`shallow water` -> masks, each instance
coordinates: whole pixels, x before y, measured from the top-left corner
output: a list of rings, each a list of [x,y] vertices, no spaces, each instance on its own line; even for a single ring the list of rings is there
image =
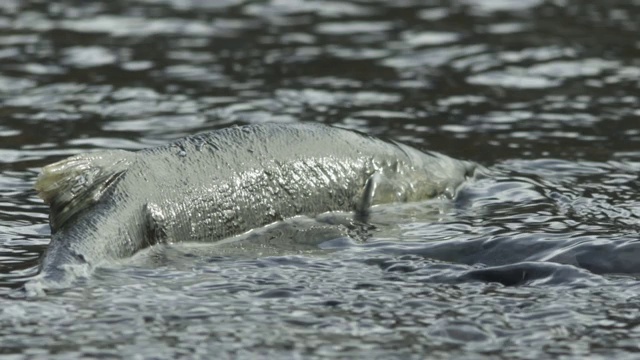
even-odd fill
[[[0,352],[6,358],[195,358],[423,358],[427,354],[433,358],[636,358],[640,334],[639,182],[640,54],[639,1],[532,0],[378,1],[241,1],[161,0],[60,2],[3,0],[0,7]],[[464,186],[455,199],[376,208],[365,241],[346,232],[318,245],[304,236],[285,235],[268,242],[234,242],[207,248],[183,246],[152,253],[101,270],[71,289],[25,300],[15,289],[36,273],[37,259],[49,243],[48,210],[31,189],[40,167],[69,155],[104,148],[141,149],[186,135],[229,125],[265,122],[317,121],[360,130],[483,164],[489,171]]]

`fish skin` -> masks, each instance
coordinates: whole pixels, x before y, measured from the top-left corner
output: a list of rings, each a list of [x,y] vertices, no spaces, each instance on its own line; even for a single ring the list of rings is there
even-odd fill
[[[161,243],[188,242],[213,242],[298,215],[312,216],[331,211],[353,211],[364,220],[369,207],[375,204],[421,200],[437,196],[454,196],[457,188],[474,172],[477,164],[453,159],[437,153],[425,153],[397,142],[379,139],[354,131],[323,125],[322,124],[262,124],[228,128],[183,138],[164,146],[132,152],[118,150],[79,155],[45,167],[35,187],[51,208],[52,241],[42,258],[39,278],[65,286],[79,275],[87,275],[98,265],[129,257],[144,248]]]

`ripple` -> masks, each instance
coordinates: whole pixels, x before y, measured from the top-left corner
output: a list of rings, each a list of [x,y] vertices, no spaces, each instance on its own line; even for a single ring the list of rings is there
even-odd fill
[[[528,10],[542,4],[544,0],[529,0],[514,2],[507,0],[494,0],[489,2],[480,0],[464,0],[464,3],[468,4],[476,11],[482,14],[487,14],[500,11],[519,11]]]
[[[603,6],[579,0],[545,1],[354,1],[136,0],[126,4],[101,0],[62,4],[0,0],[0,164],[0,340],[3,356],[19,358],[335,358],[445,358],[634,358],[636,351],[640,210],[638,103],[637,23],[640,7],[632,2],[611,2]],[[373,208],[368,226],[355,232],[347,214],[325,214],[316,220],[323,225],[286,239],[265,237],[210,246],[185,244],[156,248],[135,258],[100,269],[68,290],[30,295],[15,289],[37,272],[37,258],[50,242],[47,207],[31,189],[41,166],[73,154],[110,148],[135,149],[161,144],[180,136],[230,125],[268,121],[331,123],[481,163],[484,167],[459,189],[455,198]]]
[[[451,43],[459,41],[461,37],[458,33],[445,32],[441,32],[427,31],[429,32],[411,33],[406,33],[402,34],[403,39],[410,45],[414,47],[433,45],[438,45]]]
[[[618,67],[618,63],[614,61],[607,61],[599,59],[586,59],[578,61],[554,61],[547,63],[535,65],[528,69],[528,74],[558,78],[566,78],[597,75],[608,69],[612,69]]]
[[[320,16],[334,18],[353,15],[370,15],[372,10],[364,6],[344,2],[326,1],[280,0],[273,0],[265,4],[251,4],[245,8],[245,13],[252,15],[264,16],[285,15],[300,13],[315,13]]]
[[[379,110],[365,110],[352,114],[352,116],[357,117],[370,117],[386,119],[412,119],[415,117],[411,114],[408,114],[403,112],[399,112]]]
[[[502,23],[498,24],[494,24],[490,25],[487,29],[488,32],[494,34],[511,34],[519,32],[525,31],[530,27],[526,24],[522,23]]]
[[[209,24],[199,21],[186,21],[182,19],[174,18],[167,18],[153,19],[138,17],[103,15],[99,15],[90,19],[83,19],[65,20],[56,25],[61,28],[78,32],[87,33],[107,33],[117,37],[126,36],[141,36],[159,34],[176,34],[194,36],[212,35],[215,29]],[[43,19],[30,19],[24,22],[26,28],[33,28],[32,21],[40,21]],[[45,20],[37,28],[48,27],[53,27]]]
[[[82,68],[89,67],[102,66],[114,63],[116,60],[116,55],[104,47],[94,46],[89,47],[73,47],[65,49],[64,54],[65,58],[63,61],[68,65]]]
[[[151,4],[164,4],[168,5],[173,8],[182,10],[191,9],[202,9],[207,10],[211,9],[215,10],[222,9],[242,4],[246,1],[242,0],[220,0],[213,2],[208,1],[204,0],[136,0],[136,2]]]
[[[36,82],[28,79],[20,78],[9,77],[0,75],[0,92],[20,92],[33,87],[36,85]]]
[[[189,114],[186,115],[148,116],[141,120],[115,121],[104,125],[104,130],[127,131],[132,132],[136,131],[150,133],[159,132],[169,132],[184,131],[189,134],[189,129],[196,129],[200,126],[202,126],[206,119],[203,116]]]
[[[37,43],[40,39],[39,35],[29,34],[23,35],[10,35],[0,36],[0,45],[11,45],[32,44]]]
[[[448,16],[450,11],[446,8],[430,8],[428,9],[419,10],[418,17],[425,20],[439,20],[444,18]]]
[[[351,22],[328,22],[320,24],[316,26],[317,31],[322,34],[333,35],[350,35],[359,33],[382,32],[392,29],[392,22],[361,22],[353,21]]]
[[[417,51],[407,54],[395,56],[382,60],[382,64],[394,68],[410,68],[426,66],[441,66],[447,64],[453,60],[453,59],[470,55],[484,51],[485,47],[481,45],[474,45],[472,46],[451,46],[447,48],[437,48],[426,50]]]
[[[531,75],[524,73],[522,73],[516,69],[505,72],[495,71],[477,74],[467,78],[468,83],[477,85],[496,86],[508,88],[531,89],[542,89],[555,87],[560,85],[560,81],[555,79],[551,79],[544,77]]]
[[[453,342],[466,345],[470,343],[477,342],[491,341],[495,339],[494,335],[488,332],[472,322],[468,322],[451,320],[440,320],[428,327],[427,330],[428,334],[436,339],[440,339],[449,342]]]
[[[365,60],[380,59],[389,55],[391,53],[387,50],[382,49],[366,48],[354,49],[350,48],[346,48],[335,46],[331,46],[326,50],[331,54],[336,57],[341,58],[352,60]]]
[[[164,72],[166,77],[181,80],[203,82],[207,83],[218,82],[225,80],[225,76],[219,73],[214,69],[209,69],[202,67],[198,67],[191,65],[176,65],[165,68]]]
[[[147,70],[153,67],[153,62],[149,61],[130,61],[126,62],[123,62],[121,65],[124,70],[133,71],[138,71]]]
[[[344,92],[326,91],[318,89],[306,89],[301,91],[290,89],[292,90],[278,90],[276,94],[281,98],[283,102],[290,102],[303,103],[313,105],[333,105],[343,103],[359,106],[377,105],[396,102],[401,99],[400,95],[388,93],[362,91],[358,92]]]

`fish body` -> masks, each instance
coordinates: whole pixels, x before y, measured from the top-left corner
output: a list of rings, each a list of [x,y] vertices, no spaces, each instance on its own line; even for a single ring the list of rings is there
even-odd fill
[[[314,216],[328,211],[352,211],[364,219],[370,206],[382,203],[416,201],[441,195],[452,196],[463,181],[474,172],[475,164],[434,153],[425,153],[409,146],[368,136],[359,132],[316,124],[262,124],[228,128],[187,137],[164,146],[137,151],[109,150],[74,156],[43,168],[35,187],[39,194],[51,207],[50,218],[52,240],[41,261],[40,277],[60,282],[70,273],[89,271],[101,263],[129,257],[142,249],[156,244],[180,242],[213,242],[298,215]]]

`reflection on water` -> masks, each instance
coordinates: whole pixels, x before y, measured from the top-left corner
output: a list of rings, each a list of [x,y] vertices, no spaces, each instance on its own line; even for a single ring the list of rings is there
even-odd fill
[[[529,0],[381,1],[246,1],[162,0],[59,2],[0,0],[0,295],[0,353],[18,358],[126,357],[315,358],[410,357],[472,358],[619,357],[637,352],[638,247],[639,95],[640,78],[639,3],[627,1]],[[284,235],[265,242],[231,242],[207,249],[183,247],[143,255],[135,261],[103,269],[76,288],[26,302],[11,290],[36,272],[35,263],[49,241],[47,210],[31,189],[40,167],[69,155],[102,148],[141,149],[189,134],[236,124],[309,121],[337,124],[487,165],[488,173],[468,184],[455,200],[377,208],[366,241],[350,232],[337,232],[334,240],[314,246],[303,243],[313,237]]]

